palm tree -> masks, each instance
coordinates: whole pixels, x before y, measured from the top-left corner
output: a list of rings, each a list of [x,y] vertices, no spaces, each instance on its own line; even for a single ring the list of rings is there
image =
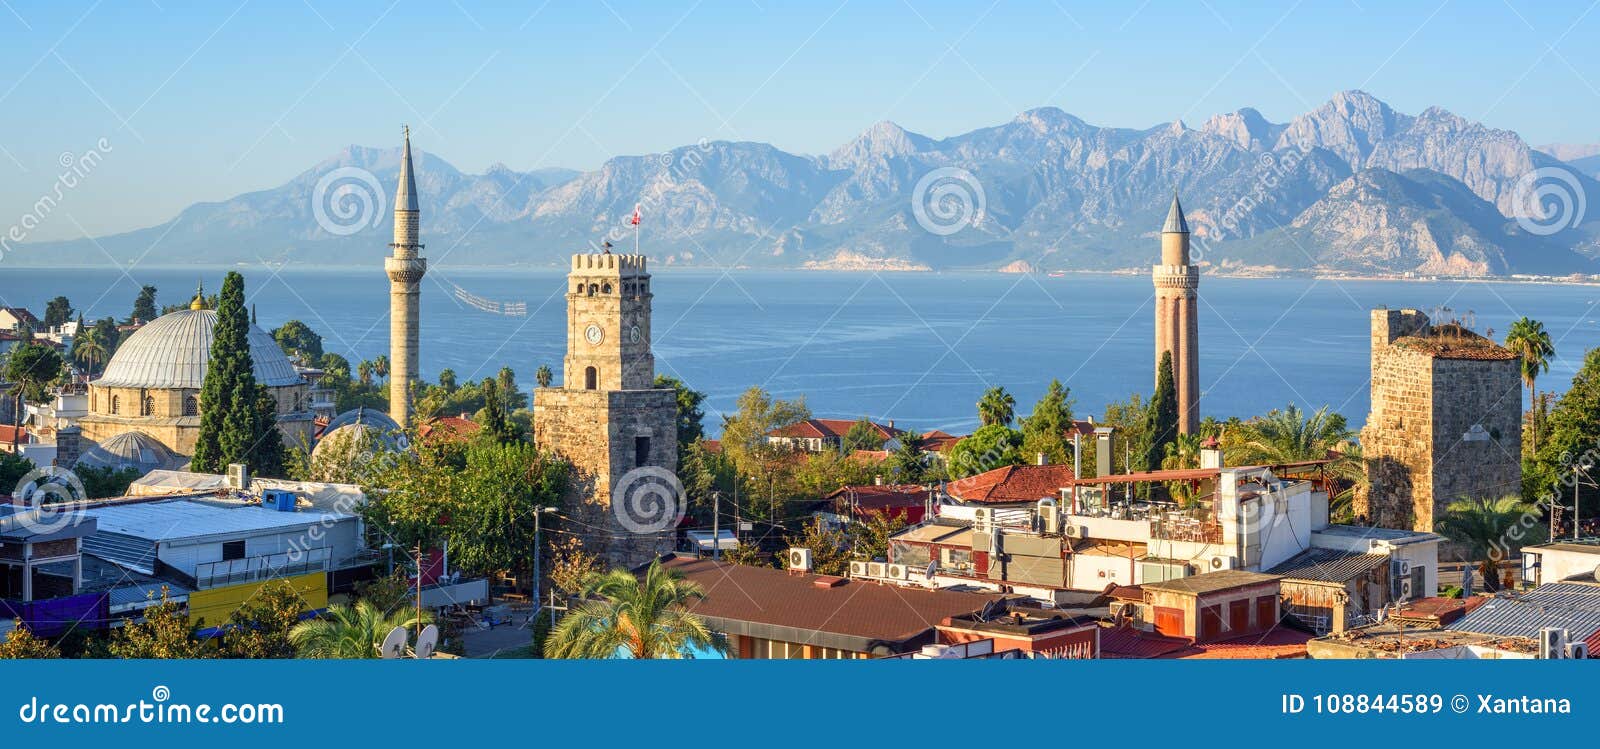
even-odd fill
[[[390,362],[387,355],[380,355],[373,360],[373,373],[381,380],[387,379],[390,371]]]
[[[289,637],[301,658],[334,659],[375,659],[381,657],[380,647],[385,637],[397,627],[413,628],[420,624],[415,614],[408,610],[389,613],[370,602],[363,600],[352,606],[337,605],[330,607],[321,618],[301,622],[290,631]],[[432,619],[424,613],[422,623]]]
[[[1520,357],[1522,383],[1529,389],[1532,402],[1537,403],[1536,381],[1539,374],[1549,371],[1549,363],[1555,352],[1549,333],[1545,329],[1542,323],[1524,316],[1512,323],[1505,340],[1505,347]],[[1538,446],[1538,424],[1533,424],[1533,438],[1531,447],[1536,451]],[[1539,412],[1535,407],[1534,414]]]
[[[549,388],[553,380],[553,373],[548,365],[540,365],[535,374],[536,381],[539,387],[544,388]]]
[[[693,657],[691,648],[723,651],[726,647],[717,640],[705,622],[687,609],[690,602],[705,597],[699,586],[683,579],[679,572],[663,569],[657,560],[641,576],[622,569],[591,574],[583,592],[589,599],[569,612],[550,633],[544,644],[545,655],[553,658],[610,659],[624,653],[636,659]]]
[[[109,354],[106,344],[102,339],[98,329],[94,327],[82,328],[78,336],[74,339],[73,352],[76,358],[83,362],[91,373],[109,358]]]
[[[1201,440],[1198,434],[1178,434],[1173,441],[1166,444],[1164,457],[1160,467],[1167,470],[1191,469],[1200,467],[1199,458],[1201,447]],[[1196,499],[1197,491],[1195,484],[1188,481],[1171,481],[1166,484],[1169,493],[1185,507],[1192,505]]]
[[[1330,511],[1336,518],[1348,513],[1358,487],[1366,485],[1366,473],[1359,446],[1343,417],[1324,406],[1308,415],[1291,403],[1285,410],[1274,409],[1267,414],[1244,423],[1241,435],[1226,441],[1234,448],[1228,456],[1230,463],[1237,465],[1278,465],[1317,460],[1331,460],[1325,470],[1344,488],[1330,496]]]
[[[1435,523],[1435,530],[1447,538],[1465,546],[1470,558],[1480,559],[1479,570],[1487,588],[1493,590],[1499,587],[1494,564],[1506,558],[1511,551],[1511,531],[1518,530],[1516,541],[1522,544],[1538,543],[1543,540],[1544,526],[1537,521],[1538,507],[1513,494],[1495,499],[1482,497],[1459,499],[1449,504],[1445,512]]]
[[[372,385],[374,367],[373,363],[364,359],[358,365],[357,370],[359,380],[363,386],[368,386]]]
[[[1015,399],[1001,387],[996,386],[988,389],[977,404],[981,426],[1000,425],[1009,425],[1015,419]]]

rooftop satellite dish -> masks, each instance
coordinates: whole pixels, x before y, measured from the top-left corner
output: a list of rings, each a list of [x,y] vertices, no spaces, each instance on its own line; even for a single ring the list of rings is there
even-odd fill
[[[404,651],[407,641],[407,631],[405,627],[396,627],[386,636],[380,647],[380,657],[384,659],[395,659],[400,658]]]
[[[438,628],[431,624],[426,626],[418,637],[415,649],[415,658],[420,659],[429,659],[436,652],[439,634]]]

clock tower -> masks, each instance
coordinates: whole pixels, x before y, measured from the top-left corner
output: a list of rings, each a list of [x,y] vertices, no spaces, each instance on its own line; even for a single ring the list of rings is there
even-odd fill
[[[654,359],[651,350],[651,280],[644,255],[574,254],[566,284],[567,314],[567,344],[561,385],[534,390],[534,438],[540,448],[563,456],[574,466],[565,508],[584,524],[571,530],[584,536],[586,546],[615,564],[638,564],[672,550],[677,521],[687,503],[677,478],[677,416],[675,391],[654,387]]]

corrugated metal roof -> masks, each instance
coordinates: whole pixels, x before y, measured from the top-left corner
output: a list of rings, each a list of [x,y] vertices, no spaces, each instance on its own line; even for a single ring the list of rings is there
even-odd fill
[[[119,608],[157,604],[161,601],[163,588],[165,588],[168,600],[183,601],[191,590],[176,583],[164,581],[131,584],[114,588],[107,592],[109,604],[113,612],[117,612]]]
[[[1600,631],[1600,585],[1562,582],[1544,585],[1521,595],[1489,600],[1446,629],[1506,636],[1537,637],[1540,629],[1547,627],[1567,628],[1571,640],[1590,640]]]
[[[1383,564],[1389,558],[1385,555],[1347,552],[1322,548],[1311,548],[1269,570],[1273,574],[1289,579],[1344,583],[1356,578]]]
[[[118,533],[101,530],[83,539],[82,544],[83,552],[116,565],[148,575],[153,575],[157,553],[155,541]]]
[[[331,523],[353,518],[350,514],[319,511],[283,512],[252,505],[230,507],[184,499],[92,507],[84,510],[84,515],[98,519],[101,533],[114,533],[154,542],[226,534],[238,534],[303,527],[326,522]]]

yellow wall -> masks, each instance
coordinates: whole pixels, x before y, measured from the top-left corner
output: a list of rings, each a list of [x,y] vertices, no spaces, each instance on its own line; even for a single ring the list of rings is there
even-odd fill
[[[277,580],[269,580],[208,589],[189,593],[188,600],[190,621],[206,628],[219,626],[226,623],[230,615],[251,600],[262,586]],[[303,575],[276,579],[289,583],[304,602],[304,611],[322,609],[328,606],[326,573],[321,571]]]

